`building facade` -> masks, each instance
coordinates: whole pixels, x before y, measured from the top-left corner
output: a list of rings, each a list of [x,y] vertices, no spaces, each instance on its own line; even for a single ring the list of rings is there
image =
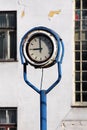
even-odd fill
[[[67,0],[64,3],[64,0],[58,1],[50,0],[52,1],[46,0],[42,1],[38,0],[32,0],[28,1],[20,0],[0,0],[0,130],[27,130],[25,129],[33,130],[40,129],[40,95],[37,93],[26,84],[23,79],[23,67],[21,63],[19,50],[22,37],[24,36],[26,32],[35,27],[42,26],[49,28],[53,30],[59,34],[62,39],[64,43],[65,52],[64,53],[64,57],[62,65],[62,78],[58,85],[47,95],[47,129],[52,130],[75,130],[73,129],[82,130],[86,130],[87,126],[87,114],[86,116],[87,108],[87,0]],[[42,69],[36,69],[30,65],[28,65],[28,78],[33,84],[39,88],[46,89],[56,80],[57,76],[57,69],[56,64],[49,68],[43,70],[43,82],[41,82],[42,73]]]

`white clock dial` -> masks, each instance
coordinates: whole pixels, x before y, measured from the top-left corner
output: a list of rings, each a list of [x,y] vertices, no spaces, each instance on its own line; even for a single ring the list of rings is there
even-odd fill
[[[43,34],[38,34],[34,36],[29,40],[29,41],[27,45],[27,49],[26,47],[27,51],[26,49],[27,54],[32,61],[40,63],[47,61],[51,56],[53,52],[53,44],[49,37]]]

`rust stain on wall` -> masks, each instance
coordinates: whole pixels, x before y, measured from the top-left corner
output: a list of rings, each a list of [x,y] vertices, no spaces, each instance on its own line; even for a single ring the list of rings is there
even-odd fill
[[[52,17],[57,14],[57,15],[61,13],[61,10],[53,10],[55,11],[50,11],[48,15],[48,17]]]
[[[21,14],[21,17],[24,17],[25,15],[25,11],[23,10]]]

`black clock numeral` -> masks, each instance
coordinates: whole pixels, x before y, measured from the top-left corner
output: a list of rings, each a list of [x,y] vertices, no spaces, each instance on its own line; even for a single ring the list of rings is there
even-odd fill
[[[40,58],[40,62],[42,59],[43,58]]]
[[[45,58],[46,59],[47,59],[46,55]]]
[[[30,54],[33,55],[33,53]]]
[[[51,54],[51,52],[48,52],[48,54]]]
[[[34,58],[37,59],[37,57]]]
[[[33,43],[30,44],[33,45]]]
[[[35,37],[34,41],[36,42],[37,40]]]

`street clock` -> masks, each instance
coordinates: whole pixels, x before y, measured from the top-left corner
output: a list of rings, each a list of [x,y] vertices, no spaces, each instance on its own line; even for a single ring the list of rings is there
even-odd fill
[[[35,29],[34,31],[34,29],[28,33],[27,34],[23,41],[23,54],[27,62],[31,64],[33,66],[37,68],[46,68],[52,66],[54,64],[55,64],[56,59],[58,52],[58,44],[57,40],[53,34],[49,31],[41,29],[37,30],[39,29]]]
[[[40,129],[43,130],[47,130],[47,101],[46,96],[60,81],[62,76],[61,69],[61,65],[64,54],[64,45],[62,40],[57,33],[50,29],[45,27],[39,26],[41,27],[36,27],[28,31],[23,37],[20,44],[20,51],[21,61],[23,65],[23,76],[24,80],[28,86],[29,86],[35,91],[39,94],[40,94]],[[41,80],[41,84],[40,88],[36,87],[33,83],[30,82],[29,78],[27,78],[27,72],[30,72],[28,71],[27,70],[27,65],[29,64],[35,67],[36,68],[44,68],[50,67],[56,63],[57,65],[57,71],[54,72],[57,72],[57,77],[56,81],[53,82],[51,86],[50,85],[47,89],[43,89],[42,87],[43,77],[43,70],[42,73]],[[33,78],[35,78],[34,76]]]

